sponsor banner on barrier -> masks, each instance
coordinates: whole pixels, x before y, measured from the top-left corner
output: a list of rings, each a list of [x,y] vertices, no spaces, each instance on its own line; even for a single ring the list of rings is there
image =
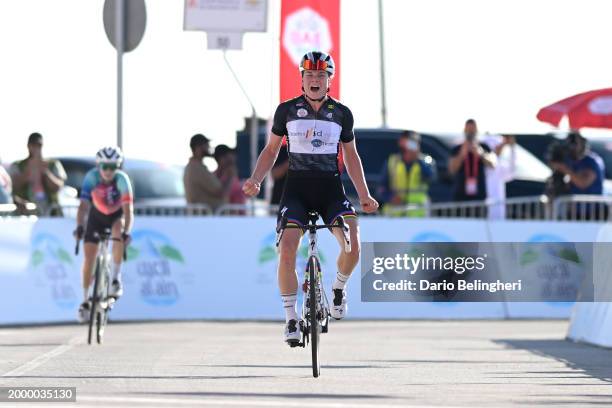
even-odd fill
[[[282,319],[282,310],[276,277],[277,259],[274,230],[276,223],[274,218],[218,217],[138,217],[132,232],[133,241],[128,251],[128,259],[123,266],[124,294],[111,313],[111,319]],[[0,222],[0,288],[0,324],[63,321],[75,320],[77,307],[82,300],[81,277],[82,255],[74,256],[73,219],[21,219],[2,218]],[[519,237],[514,240],[527,242],[529,238],[559,229],[558,233],[565,231],[560,223],[508,223],[504,225],[489,225],[485,220],[418,220],[362,217],[360,223],[362,241],[427,242],[487,242],[492,238]],[[533,308],[512,313],[516,305],[500,302],[483,304],[460,302],[436,303],[361,303],[361,284],[357,274],[348,283],[349,316],[355,318],[502,318],[508,316],[528,317],[563,317],[569,315],[569,309],[560,308],[553,302],[535,304]],[[328,292],[335,277],[339,244],[328,231],[320,231],[318,242],[324,275],[325,288]],[[298,252],[297,269],[301,281],[306,262],[306,241],[304,237]],[[583,240],[591,226],[580,229],[568,229],[574,236],[561,236],[570,242]],[[560,316],[559,309],[567,313]]]
[[[488,221],[487,225],[491,242],[524,242],[528,243],[539,242],[557,242],[561,243],[574,242],[598,242],[597,236],[605,224],[588,222],[553,222],[531,221]],[[572,312],[574,302],[553,302],[515,303],[506,303],[507,316],[511,318],[568,318]]]

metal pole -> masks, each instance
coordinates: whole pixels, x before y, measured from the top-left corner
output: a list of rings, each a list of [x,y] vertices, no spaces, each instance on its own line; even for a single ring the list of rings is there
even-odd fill
[[[383,17],[383,13],[382,0],[378,0],[379,29],[379,39],[380,61],[381,87],[381,101],[382,127],[387,127],[387,115],[386,92],[385,76],[384,49],[384,38]]]
[[[258,144],[258,120],[256,112],[253,107],[252,112],[250,131],[250,144],[251,166],[251,175],[254,172],[257,158]]]
[[[122,89],[123,76],[122,67],[122,59],[124,48],[124,42],[125,38],[124,34],[125,24],[125,4],[124,0],[117,0],[115,12],[115,18],[117,54],[117,145],[123,150],[122,119],[123,114],[122,105],[122,98],[123,94]]]

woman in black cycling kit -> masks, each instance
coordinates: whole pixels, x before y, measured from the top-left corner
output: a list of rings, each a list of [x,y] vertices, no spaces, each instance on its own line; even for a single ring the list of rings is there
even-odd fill
[[[342,146],[346,169],[357,191],[362,209],[368,213],[377,211],[378,203],[370,195],[366,184],[360,157],[356,149],[353,130],[353,117],[349,108],[328,96],[329,87],[336,67],[331,56],[323,52],[313,51],[304,55],[300,64],[303,94],[279,105],[274,116],[274,122],[269,140],[259,157],[253,175],[244,183],[243,190],[249,196],[258,195],[262,181],[273,165],[280,149],[283,136],[287,136],[289,160],[289,168],[278,216],[287,218],[287,222],[302,225],[306,224],[308,211],[317,211],[323,218],[325,223],[331,224],[338,216],[343,215],[350,227],[352,247],[351,252],[339,251],[337,276],[332,288],[333,300],[330,312],[335,319],[342,319],[347,311],[345,286],[348,279],[359,260],[359,231],[354,207],[346,197],[341,181],[338,165],[338,155]],[[298,283],[295,269],[296,255],[301,236],[300,229],[287,229],[282,236],[278,272],[279,286],[286,315],[285,340],[289,342],[300,338],[296,301]],[[342,247],[343,240],[341,231],[332,231]]]

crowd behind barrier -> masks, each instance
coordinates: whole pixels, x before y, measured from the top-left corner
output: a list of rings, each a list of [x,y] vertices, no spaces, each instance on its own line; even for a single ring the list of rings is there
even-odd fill
[[[422,205],[412,204],[405,206],[406,213],[413,210],[424,210],[425,218],[486,218],[491,208],[501,206],[505,208],[506,219],[513,220],[587,221],[605,222],[611,220],[612,208],[612,197],[596,195],[575,195],[563,196],[552,199],[544,195],[539,196],[510,198],[505,200],[493,200],[458,202],[432,203],[428,202]],[[266,216],[276,214],[279,205],[271,205],[261,201],[251,201],[245,204],[226,204],[218,207],[214,212],[210,206],[203,204],[192,204],[181,206],[135,205],[135,215],[140,216],[178,216],[183,217],[196,216]],[[41,214],[34,203],[30,203],[25,206],[17,206],[13,204],[6,204],[0,205],[0,216],[39,216],[46,217],[61,213],[64,217],[70,217],[76,215],[76,207],[68,206],[49,206]],[[385,216],[381,213],[378,213],[370,216]]]

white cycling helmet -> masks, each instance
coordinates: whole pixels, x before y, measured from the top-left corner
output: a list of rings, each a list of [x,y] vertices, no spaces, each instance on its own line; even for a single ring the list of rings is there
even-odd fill
[[[300,73],[306,70],[322,70],[326,71],[329,75],[329,77],[333,77],[335,70],[335,64],[333,58],[328,54],[323,52],[317,51],[312,51],[305,54],[302,58],[299,67]]]
[[[116,164],[117,166],[121,166],[123,159],[123,153],[119,147],[108,146],[101,149],[97,152],[96,157],[96,165],[105,164]]]

